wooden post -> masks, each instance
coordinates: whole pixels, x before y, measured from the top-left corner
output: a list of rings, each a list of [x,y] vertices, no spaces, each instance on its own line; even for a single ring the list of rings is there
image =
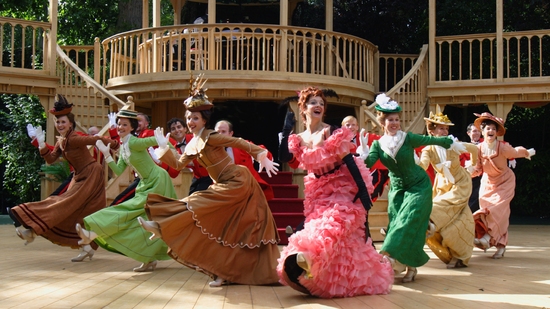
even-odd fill
[[[497,78],[497,82],[503,82],[503,55],[504,51],[503,44],[503,0],[497,0],[496,3],[496,55],[497,59],[496,60],[496,68],[497,72],[496,74]]]
[[[47,52],[47,56],[45,60],[45,66],[44,70],[48,72],[50,76],[56,76],[56,58],[57,36],[57,26],[58,22],[57,18],[58,12],[58,0],[50,0],[49,7],[49,17],[51,25],[51,29],[49,35],[49,40],[47,41],[48,45],[45,49]]]
[[[435,42],[436,32],[436,0],[429,0],[429,40],[428,44],[429,48],[429,70],[428,77],[429,75],[428,85],[434,85],[436,78],[436,46]]]
[[[100,83],[100,79],[101,71],[100,67],[101,51],[101,47],[100,40],[97,36],[94,40],[94,80],[98,83]]]
[[[326,25],[325,29],[328,31],[333,31],[333,16],[334,4],[333,0],[325,0],[325,21]]]
[[[149,26],[149,8],[148,1],[150,0],[142,0],[142,28],[148,28]]]

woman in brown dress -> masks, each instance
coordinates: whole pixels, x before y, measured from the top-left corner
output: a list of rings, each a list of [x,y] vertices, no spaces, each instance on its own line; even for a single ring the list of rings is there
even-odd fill
[[[57,142],[51,151],[45,144],[45,133],[39,128],[36,135],[41,155],[49,165],[54,162],[61,156],[74,168],[74,176],[66,192],[60,195],[51,196],[41,201],[21,204],[10,209],[10,215],[15,221],[17,235],[28,243],[32,242],[36,236],[42,236],[56,244],[73,248],[82,248],[82,252],[76,257],[71,260],[79,263],[87,257],[91,259],[97,246],[96,244],[82,246],[77,243],[80,239],[75,229],[76,222],[82,224],[84,217],[105,207],[106,199],[103,167],[92,156],[87,146],[95,144],[97,140],[101,140],[106,144],[110,143],[112,149],[118,149],[118,143],[108,138],[96,136],[83,136],[75,133],[75,116],[71,113],[73,104],[69,104],[63,96],[58,94],[53,110],[48,111],[56,117]]]
[[[276,269],[279,252],[277,245],[279,239],[275,222],[261,187],[246,167],[234,164],[223,147],[236,147],[246,151],[265,167],[268,174],[277,172],[276,164],[266,157],[266,150],[242,139],[223,135],[206,128],[213,105],[208,100],[202,89],[201,81],[197,80],[193,87],[193,95],[185,101],[187,126],[194,135],[179,160],[167,146],[167,138],[158,127],[155,134],[160,145],[156,151],[160,160],[177,169],[183,168],[194,159],[207,169],[213,183],[208,189],[196,192],[181,200],[170,199],[159,195],[150,194],[145,208],[151,221],[145,221],[138,219],[144,228],[165,241],[169,248],[168,254],[182,264],[211,276],[214,280],[210,282],[210,286],[219,286],[227,282],[243,284],[272,284],[278,281]]]

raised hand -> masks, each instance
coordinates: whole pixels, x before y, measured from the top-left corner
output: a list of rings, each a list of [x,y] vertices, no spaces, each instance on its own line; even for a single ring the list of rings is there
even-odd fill
[[[289,108],[287,113],[285,119],[283,127],[283,136],[289,136],[292,131],[296,122],[295,117],[294,119],[294,114],[290,108]]]
[[[267,151],[265,151],[260,154],[258,159],[259,165],[259,172],[261,172],[264,168],[269,178],[270,176],[271,178],[271,174],[277,175],[278,169],[279,164],[270,160],[267,156]]]
[[[168,147],[168,143],[170,135],[170,133],[167,133],[165,137],[163,128],[159,127],[158,126],[155,130],[154,135],[157,141],[159,148],[164,149]]]
[[[36,138],[38,142],[39,149],[46,147],[45,140],[45,135],[46,133],[42,130],[41,126],[39,126],[35,128],[35,130]]]
[[[36,131],[34,127],[33,128],[32,124],[27,124],[27,130],[28,136],[32,139],[34,139],[36,136]]]
[[[360,135],[359,141],[360,139],[360,145],[357,150],[357,152],[360,156],[360,157],[363,161],[367,158],[369,151],[368,143],[368,139],[369,135],[363,127],[360,132],[359,137]]]
[[[117,116],[116,113],[113,112],[108,114],[110,128],[112,128],[116,127],[117,124],[116,121]]]

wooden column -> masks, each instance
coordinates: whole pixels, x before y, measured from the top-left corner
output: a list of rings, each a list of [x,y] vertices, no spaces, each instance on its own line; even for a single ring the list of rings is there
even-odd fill
[[[429,52],[429,66],[428,70],[429,70],[428,74],[429,78],[428,83],[430,85],[434,85],[436,78],[436,46],[435,42],[436,32],[436,0],[429,0],[429,40],[428,44]]]
[[[216,0],[208,0],[208,24],[213,24],[217,23],[216,12]]]
[[[149,26],[149,8],[148,1],[150,0],[143,0],[142,3],[142,28],[148,28]]]
[[[56,76],[56,58],[57,36],[57,29],[58,21],[57,17],[58,13],[58,0],[50,0],[49,7],[49,18],[51,26],[51,30],[49,34],[49,40],[44,40],[47,42],[47,46],[45,46],[47,53],[44,70],[48,72],[50,76]]]
[[[161,25],[161,19],[160,14],[161,10],[160,5],[160,0],[154,0],[153,7],[153,27],[160,27]]]
[[[503,55],[504,51],[503,44],[503,0],[497,0],[496,3],[496,45],[497,43],[496,52],[497,53],[496,65],[497,73],[496,71],[497,82],[503,82]]]
[[[333,0],[325,0],[325,20],[326,25],[325,29],[328,31],[333,31],[333,18],[334,4]]]

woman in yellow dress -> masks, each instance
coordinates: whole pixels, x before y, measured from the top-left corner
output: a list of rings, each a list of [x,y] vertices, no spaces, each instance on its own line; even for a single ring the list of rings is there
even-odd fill
[[[425,169],[431,164],[437,173],[433,185],[433,206],[430,218],[431,223],[435,226],[435,232],[427,237],[426,243],[430,248],[449,268],[466,267],[473,252],[474,236],[474,220],[468,204],[472,189],[471,175],[465,168],[460,165],[459,154],[455,151],[434,145],[423,147],[419,165]],[[433,136],[443,137],[448,136],[449,127],[454,125],[446,115],[442,114],[438,105],[435,114],[431,113],[429,118],[425,118],[428,133]],[[472,167],[477,163],[478,150],[475,145],[468,143],[462,143],[471,155]]]

